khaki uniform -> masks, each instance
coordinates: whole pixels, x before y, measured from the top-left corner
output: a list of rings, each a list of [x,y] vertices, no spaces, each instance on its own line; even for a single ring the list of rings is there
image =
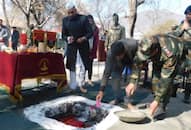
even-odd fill
[[[110,49],[111,45],[116,41],[121,39],[125,39],[125,27],[124,27],[120,25],[116,26],[112,26],[110,30],[108,32],[105,43],[105,48]]]
[[[135,57],[135,62],[133,71],[130,77],[130,82],[136,84],[138,81],[141,68],[144,62],[151,61],[153,62],[153,78],[152,85],[156,88],[157,88],[155,92],[155,100],[159,102],[164,104],[165,107],[168,102],[170,97],[171,85],[174,77],[175,77],[178,65],[183,53],[183,45],[181,40],[172,35],[158,35],[160,36],[155,36],[150,38],[142,39],[138,47],[138,50]],[[158,52],[152,56],[153,54],[153,50],[157,49],[155,48],[158,48]]]

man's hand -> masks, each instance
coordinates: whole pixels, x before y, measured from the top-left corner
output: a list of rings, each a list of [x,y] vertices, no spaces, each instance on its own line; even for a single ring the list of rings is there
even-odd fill
[[[81,43],[87,40],[85,36],[84,36],[82,37],[81,37],[77,39],[77,43]]]
[[[0,37],[0,42],[3,42],[3,37]]]
[[[129,96],[133,95],[134,91],[136,90],[136,86],[132,83],[129,83],[126,88],[126,90],[125,88],[127,96]]]
[[[108,50],[107,48],[104,49],[106,53]]]
[[[103,91],[99,91],[96,97],[96,101],[101,101],[103,97],[104,93]]]
[[[150,114],[153,115],[158,107],[159,103],[158,102],[154,100],[150,105]]]
[[[72,36],[68,36],[67,39],[68,44],[75,42],[74,41],[74,37]]]

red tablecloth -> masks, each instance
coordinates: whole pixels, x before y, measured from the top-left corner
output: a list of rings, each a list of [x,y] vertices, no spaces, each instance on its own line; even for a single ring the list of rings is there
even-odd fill
[[[66,78],[66,74],[63,61],[63,58],[61,54],[53,53],[17,53],[9,54],[4,52],[0,52],[0,59],[1,63],[0,72],[0,82],[1,86],[8,88],[9,93],[17,99],[21,101],[22,97],[20,94],[21,84],[21,80],[23,79],[36,78],[48,78],[55,79],[60,81],[60,84],[58,85],[58,89],[62,88],[67,82]]]

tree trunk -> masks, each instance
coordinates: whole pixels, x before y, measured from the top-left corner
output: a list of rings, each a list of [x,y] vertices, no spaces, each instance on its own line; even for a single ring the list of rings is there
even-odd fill
[[[101,25],[101,28],[103,32],[105,31],[105,27],[101,17],[99,13],[97,13],[98,18]]]
[[[144,0],[128,0],[129,9],[128,24],[128,34],[130,38],[134,36],[135,22],[136,24],[137,14],[137,10],[138,6],[144,3]]]
[[[27,26],[29,29],[30,25],[30,15],[25,15],[26,19]]]

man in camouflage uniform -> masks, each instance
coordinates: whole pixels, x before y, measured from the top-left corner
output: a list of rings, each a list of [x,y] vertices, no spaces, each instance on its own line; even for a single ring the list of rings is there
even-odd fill
[[[119,16],[115,13],[114,12],[112,19],[113,17],[112,21],[113,19],[113,24],[110,29],[109,29],[106,37],[105,46],[105,50],[108,51],[111,47],[112,44],[116,41],[121,39],[125,39],[125,27],[121,26],[119,23]]]
[[[185,18],[181,23],[175,30],[173,33],[174,36],[175,34],[175,36],[183,38],[185,40],[191,39],[191,5],[187,7],[184,13],[185,14]]]
[[[184,71],[183,74],[187,73],[187,77],[189,77],[189,74],[191,70],[191,5],[187,7],[184,13],[185,14],[185,18],[181,23],[175,30],[175,31],[170,34],[174,34],[172,35],[176,36],[182,40],[184,45],[184,52],[186,55],[186,57],[185,57],[183,65],[180,68],[180,72],[181,74],[182,70]],[[191,90],[190,90],[191,88],[186,85],[185,90],[185,94],[184,101],[185,103],[189,103],[189,99]],[[176,92],[177,88],[178,87],[174,86],[173,96],[175,97],[176,96]]]
[[[172,35],[164,34],[166,35],[157,35],[147,38],[142,39],[140,42],[134,61],[135,62],[132,73],[130,77],[130,81],[126,88],[126,92],[128,96],[131,96],[134,92],[137,86],[137,83],[139,79],[140,70],[141,70],[145,62],[152,61],[153,63],[153,75],[152,86],[156,86],[155,94],[155,98],[154,99],[150,105],[150,114],[156,119],[160,117],[165,113],[165,109],[171,95],[171,93],[170,95],[173,78],[175,77],[178,65],[183,53],[183,45],[181,39],[179,39]]]

